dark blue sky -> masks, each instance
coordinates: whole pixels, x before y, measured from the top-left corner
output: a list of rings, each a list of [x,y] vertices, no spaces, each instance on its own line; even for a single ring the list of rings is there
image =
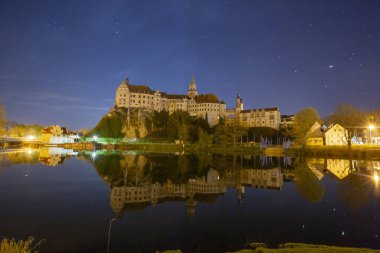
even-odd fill
[[[265,0],[197,1],[166,0],[160,1],[50,1],[34,1],[0,0],[0,100],[6,107],[9,119],[24,123],[59,124],[72,128],[91,127],[113,106],[114,93],[121,80],[129,77],[131,83],[148,85],[152,88],[171,93],[185,93],[192,74],[196,75],[198,90],[203,93],[215,93],[226,102],[228,107],[232,107],[237,92],[243,97],[246,108],[268,107],[279,106],[283,114],[295,113],[303,107],[312,106],[317,108],[322,116],[328,115],[338,103],[348,102],[363,109],[380,108],[380,1],[375,0],[339,1],[326,0],[278,1]]]

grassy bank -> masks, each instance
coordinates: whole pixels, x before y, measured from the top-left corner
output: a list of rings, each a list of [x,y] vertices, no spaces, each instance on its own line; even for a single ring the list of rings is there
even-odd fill
[[[245,249],[234,252],[236,253],[293,253],[379,253],[380,250],[376,250],[363,248],[359,248],[343,247],[335,246],[317,245],[297,243],[286,243],[278,246],[278,248],[270,249],[265,247],[265,245],[259,244],[260,245],[255,244],[251,244],[253,249]]]
[[[235,251],[232,253],[380,253],[380,250],[376,250],[363,248],[358,248],[344,247],[334,246],[318,245],[295,243],[287,243],[279,245],[277,248],[266,248],[265,244],[259,243],[252,243],[251,248]],[[180,253],[183,251],[177,250],[170,250],[166,251],[162,251],[161,253]]]
[[[303,149],[299,147],[295,147],[286,151],[285,154],[292,156],[318,157],[325,158],[335,158],[356,159],[380,159],[380,147],[372,146],[352,146],[350,150],[347,146],[310,146]]]
[[[362,145],[358,146],[352,146],[350,150],[347,146],[308,146],[304,148],[298,146],[294,146],[288,150],[284,150],[282,146],[274,146],[263,149],[260,149],[258,145],[248,146],[235,145],[231,144],[220,145],[212,144],[213,145],[202,146],[202,152],[231,155],[235,154],[254,155],[283,156],[285,155],[293,157],[301,156],[306,157],[353,159],[380,159],[380,146],[366,146]],[[154,152],[190,152],[199,151],[200,147],[199,144],[184,144],[186,145],[171,143],[147,143],[138,142],[134,143],[108,144],[102,144],[98,143],[96,149],[119,150],[136,150]],[[60,145],[59,146],[70,149],[81,150],[93,150],[94,148],[93,143],[69,143]]]

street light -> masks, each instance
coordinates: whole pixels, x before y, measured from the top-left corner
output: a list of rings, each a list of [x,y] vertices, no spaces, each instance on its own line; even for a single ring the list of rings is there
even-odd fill
[[[112,222],[116,220],[117,219],[111,219],[109,223],[108,237],[107,242],[107,253],[109,253],[110,245],[111,234],[111,230]]]
[[[376,129],[374,128],[376,127],[372,124],[371,123],[368,127],[370,132],[370,143],[372,146],[372,130]]]

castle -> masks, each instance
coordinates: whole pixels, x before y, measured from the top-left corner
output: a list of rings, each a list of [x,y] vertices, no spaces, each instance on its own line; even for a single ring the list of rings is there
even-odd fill
[[[192,116],[207,119],[209,124],[213,126],[219,123],[219,119],[224,118],[229,126],[235,124],[247,127],[254,127],[259,126],[270,127],[275,129],[279,129],[281,118],[279,107],[271,108],[252,109],[246,110],[243,109],[243,101],[238,94],[235,108],[230,109],[226,109],[226,104],[222,101],[214,94],[198,94],[197,87],[194,76],[189,84],[187,95],[183,94],[169,94],[158,90],[154,91],[149,87],[145,85],[134,85],[130,84],[128,79],[122,81],[116,91],[115,104],[116,107],[142,109],[148,111],[159,111],[166,110],[171,114],[176,111],[186,111]]]

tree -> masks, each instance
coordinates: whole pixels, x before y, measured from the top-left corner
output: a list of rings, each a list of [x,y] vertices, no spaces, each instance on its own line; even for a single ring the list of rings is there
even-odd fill
[[[2,135],[6,133],[7,129],[7,120],[6,113],[4,105],[3,106],[0,102],[0,135]]]
[[[40,125],[36,124],[32,125],[16,124],[15,124],[9,129],[8,134],[11,136],[23,137],[28,135],[39,136],[41,133],[41,131],[44,127]]]
[[[340,104],[335,108],[334,112],[330,116],[325,119],[328,124],[338,124],[345,128],[348,131],[345,131],[345,137],[348,147],[351,148],[352,140],[356,133],[362,131],[367,125],[365,113],[360,110],[349,104]]]
[[[306,107],[308,108],[303,109],[296,114],[295,117],[295,121],[294,126],[292,130],[292,136],[298,144],[302,145],[304,147],[306,143],[307,139],[307,134],[312,125],[316,122],[321,122],[321,121],[320,117],[316,109],[311,107]]]

